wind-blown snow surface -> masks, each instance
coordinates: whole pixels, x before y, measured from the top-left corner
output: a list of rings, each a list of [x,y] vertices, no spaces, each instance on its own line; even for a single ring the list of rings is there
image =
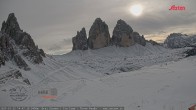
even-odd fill
[[[177,60],[182,57],[182,54],[178,54],[183,52],[182,51],[173,51],[166,49],[161,46],[154,46],[150,44],[145,45],[147,46],[142,46],[137,44],[137,45],[132,46],[127,48],[123,47],[113,47],[115,46],[108,47],[101,49],[96,50],[78,51],[73,51],[70,53],[63,56],[55,56],[56,60],[57,60],[65,65],[71,65],[78,70],[83,71],[81,70],[86,69],[86,71],[93,71],[104,74],[110,74],[124,72],[135,70],[136,70],[142,67],[147,66],[153,65],[159,63],[170,61]]]
[[[196,102],[196,82],[195,78],[196,64],[196,57],[189,57],[182,60],[182,53],[185,49],[169,50],[161,47],[148,44],[146,47],[137,45],[127,48],[123,48],[109,47],[97,50],[79,51],[72,52],[66,55],[49,57],[44,59],[45,64],[37,65],[31,65],[32,70],[28,72],[22,71],[23,76],[28,78],[32,84],[30,87],[18,81],[14,80],[9,81],[0,87],[0,106],[124,106],[126,110],[186,110],[191,105]],[[27,88],[28,94],[28,98],[23,101],[15,101],[10,98],[9,89],[14,87],[17,85],[21,85]],[[44,99],[37,92],[45,88],[57,88],[58,91],[57,98],[52,100]],[[0,67],[0,70],[8,70],[12,66]],[[128,72],[121,72],[123,71],[130,71]]]

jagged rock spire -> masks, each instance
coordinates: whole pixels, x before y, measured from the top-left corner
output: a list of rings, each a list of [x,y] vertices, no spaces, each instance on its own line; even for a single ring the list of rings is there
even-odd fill
[[[79,32],[78,31],[76,36],[72,38],[73,47],[72,50],[87,50],[88,48],[87,41],[87,37],[85,28],[81,28],[83,29]]]
[[[14,13],[10,13],[6,22],[4,21],[2,24],[2,28],[1,29],[2,33],[5,33],[12,37],[19,32],[23,31],[21,30],[19,25],[17,21],[17,18],[16,18]]]

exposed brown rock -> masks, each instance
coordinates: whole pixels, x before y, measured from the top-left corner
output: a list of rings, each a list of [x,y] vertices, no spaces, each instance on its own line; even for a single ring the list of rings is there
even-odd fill
[[[108,25],[99,18],[97,18],[94,22],[90,29],[89,33],[88,44],[89,48],[92,49],[97,49],[105,47],[109,45],[110,41],[110,36],[109,32]]]
[[[112,42],[114,45],[124,47],[128,47],[132,45],[134,45],[134,40],[132,36],[132,32],[133,32],[132,28],[124,21],[122,20],[118,20],[116,25],[113,31]]]

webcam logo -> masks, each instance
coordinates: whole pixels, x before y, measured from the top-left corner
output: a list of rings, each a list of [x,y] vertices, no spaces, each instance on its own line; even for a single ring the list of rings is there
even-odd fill
[[[15,101],[21,101],[25,100],[28,96],[27,94],[27,90],[22,86],[17,86],[9,90],[10,91],[10,95],[11,99],[13,99]]]
[[[178,6],[172,5],[169,9],[170,11],[174,10],[174,11],[178,10],[183,11],[186,9],[185,6]]]

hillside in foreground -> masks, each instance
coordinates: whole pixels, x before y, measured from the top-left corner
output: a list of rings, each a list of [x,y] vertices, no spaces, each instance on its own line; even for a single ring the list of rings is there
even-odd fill
[[[134,109],[157,110],[185,110],[193,104],[193,102],[196,102],[195,97],[196,90],[195,81],[195,72],[196,60],[195,55],[194,57],[190,57],[177,61],[166,62],[151,66],[143,68],[139,70],[117,74],[108,75],[104,77],[84,78],[78,76],[85,74],[78,71],[78,74],[74,73],[70,74],[71,70],[66,67],[59,69],[55,70],[53,74],[49,77],[42,81],[37,84],[27,87],[31,92],[31,94],[29,94],[29,98],[22,102],[14,101],[9,97],[9,93],[1,90],[7,90],[13,85],[11,81],[4,86],[0,88],[1,92],[0,97],[2,99],[0,103],[4,106],[10,105],[14,106],[18,105],[25,106],[124,106],[126,110]],[[48,87],[53,88],[53,87],[57,88],[58,92],[57,98],[52,100],[44,99],[39,95],[38,96],[37,91],[43,88],[47,88]],[[24,86],[24,84],[18,84]],[[77,67],[77,65],[74,66]]]

